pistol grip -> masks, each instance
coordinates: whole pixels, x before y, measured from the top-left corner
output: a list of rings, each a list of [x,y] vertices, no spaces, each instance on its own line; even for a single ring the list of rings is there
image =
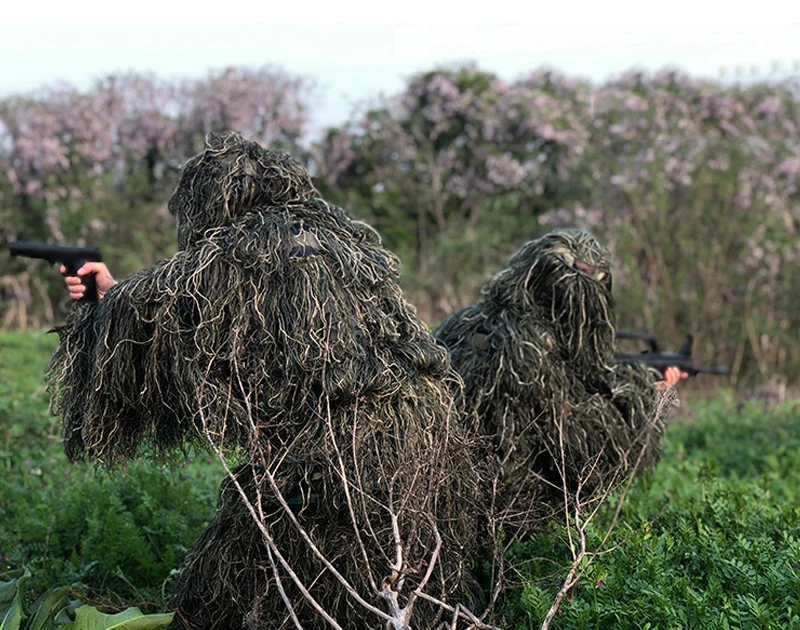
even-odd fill
[[[85,289],[84,297],[79,301],[82,303],[98,303],[98,295],[96,283],[96,273],[90,273],[80,277]]]
[[[78,271],[86,261],[81,260],[69,261],[64,262],[66,269],[66,275],[69,276],[79,277],[85,288],[84,297],[80,299],[80,303],[85,304],[98,302],[98,297],[95,274],[96,273],[92,273],[78,276]]]

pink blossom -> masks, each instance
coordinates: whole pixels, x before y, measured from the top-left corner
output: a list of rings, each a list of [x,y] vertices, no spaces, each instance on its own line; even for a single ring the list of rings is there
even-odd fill
[[[787,158],[778,165],[778,172],[784,175],[793,176],[800,174],[800,156],[794,156],[796,157]]]
[[[760,102],[757,108],[758,112],[766,116],[772,116],[778,113],[782,108],[782,102],[779,96],[772,95]]]

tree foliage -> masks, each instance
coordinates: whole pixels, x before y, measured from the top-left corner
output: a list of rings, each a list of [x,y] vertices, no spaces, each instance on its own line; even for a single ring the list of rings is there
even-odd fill
[[[795,379],[800,363],[791,357],[791,330],[796,330],[800,243],[800,113],[798,84],[763,81],[747,85],[727,85],[670,71],[651,73],[631,72],[598,87],[551,72],[536,72],[510,84],[468,65],[457,70],[441,69],[413,77],[404,92],[367,111],[363,119],[330,133],[320,145],[321,177],[335,199],[338,193],[375,223],[406,264],[407,284],[424,316],[436,322],[475,298],[477,285],[523,242],[552,227],[578,226],[594,233],[616,253],[615,284],[622,326],[657,332],[677,345],[687,332],[697,332],[699,352],[732,365],[732,384],[777,374]]]
[[[470,65],[461,68],[437,70],[412,77],[406,90],[367,112],[362,119],[330,132],[317,147],[321,187],[341,196],[375,225],[404,262],[408,285],[422,311],[441,317],[468,302],[477,275],[505,259],[513,242],[518,246],[535,227],[537,215],[556,206],[563,187],[567,164],[575,158],[577,112],[588,97],[589,85],[542,72],[511,85]],[[443,267],[452,269],[445,284],[434,270]],[[567,110],[557,105],[569,102]]]
[[[269,68],[250,70],[231,68],[194,80],[168,82],[140,74],[111,75],[100,79],[85,93],[66,83],[47,87],[33,93],[0,100],[0,236],[9,239],[48,241],[63,244],[90,244],[100,247],[117,274],[127,274],[175,250],[174,224],[165,204],[176,183],[180,165],[202,147],[206,133],[238,127],[254,140],[295,152],[306,133],[309,86],[306,80]],[[0,292],[7,294],[6,323],[26,319],[15,316],[22,307],[33,325],[48,317],[40,294],[58,295],[60,279],[43,273],[39,263],[0,260]]]
[[[306,80],[272,69],[229,69],[201,79],[169,82],[145,75],[106,76],[85,93],[63,84],[0,101],[0,234],[6,238],[99,244],[120,276],[174,250],[173,226],[164,206],[180,164],[198,150],[206,132],[233,129],[262,144],[290,151],[307,162],[323,195],[374,225],[403,263],[404,288],[424,319],[434,324],[476,299],[478,286],[524,243],[553,227],[574,226],[590,230],[615,252],[615,288],[622,326],[648,329],[677,346],[688,331],[697,334],[697,354],[732,366],[732,384],[773,376],[795,380],[800,368],[800,353],[795,351],[800,273],[800,102],[797,82],[762,80],[744,84],[697,79],[679,72],[629,73],[598,85],[550,71],[537,71],[508,82],[473,65],[435,69],[410,77],[400,93],[379,98],[353,119],[312,142],[307,121],[312,92]],[[0,260],[1,326],[49,323],[56,315],[53,305],[63,293],[59,279],[43,273],[37,263]]]

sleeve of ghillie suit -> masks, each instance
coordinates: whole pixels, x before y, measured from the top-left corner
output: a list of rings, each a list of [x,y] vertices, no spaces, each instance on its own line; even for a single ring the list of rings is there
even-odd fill
[[[174,311],[175,321],[168,327],[163,326],[165,315],[162,311],[176,294],[168,272],[183,255],[169,261],[163,261],[114,286],[100,303],[77,308],[59,330],[60,342],[52,358],[48,377],[52,398],[53,411],[62,417],[64,442],[68,457],[87,458],[110,464],[121,457],[134,457],[146,437],[152,438],[155,446],[165,448],[180,445],[186,436],[187,401],[179,395],[181,364],[186,358],[178,351],[181,336],[190,324],[191,310],[189,302]],[[167,346],[177,352],[165,360]]]
[[[655,373],[642,365],[620,364],[615,366],[607,376],[607,386],[602,392],[590,393],[571,397],[579,403],[569,406],[564,421],[566,428],[568,449],[572,466],[568,466],[569,486],[574,489],[580,481],[588,489],[612,485],[621,481],[634,469],[643,470],[655,464],[658,459],[658,447],[664,427],[658,404],[660,394],[655,387]],[[573,386],[578,389],[581,384],[577,383]]]
[[[99,304],[77,308],[59,331],[60,341],[50,364],[49,381],[54,412],[62,417],[65,448],[70,458],[89,458],[109,465],[121,457],[132,458],[144,443],[161,450],[168,450],[197,439],[206,420],[217,423],[210,427],[220,443],[237,441],[243,431],[240,397],[231,394],[230,337],[236,334],[234,313],[246,311],[242,306],[241,292],[230,289],[243,283],[241,267],[211,253],[219,247],[210,239],[201,247],[189,248],[115,285]]]
[[[660,403],[662,394],[656,389],[655,384],[660,378],[659,373],[639,363],[621,363],[616,366],[610,379],[611,401],[618,411],[625,425],[635,435],[640,437],[635,443],[642,455],[639,465],[643,470],[657,463],[660,455],[659,449],[664,429],[663,409]]]
[[[111,463],[121,456],[133,456],[138,449],[144,428],[146,411],[141,404],[147,348],[152,335],[152,328],[129,301],[129,280],[116,285],[99,304],[82,306],[71,314],[65,325],[58,330],[60,342],[52,358],[49,373],[49,387],[51,391],[53,411],[62,418],[64,444],[68,456],[76,459],[85,457]]]

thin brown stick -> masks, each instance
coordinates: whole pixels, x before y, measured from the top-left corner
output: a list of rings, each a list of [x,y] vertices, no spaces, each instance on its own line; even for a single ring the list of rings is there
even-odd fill
[[[350,483],[347,477],[346,469],[344,463],[334,432],[331,420],[330,398],[326,396],[327,419],[326,424],[329,434],[330,439],[334,447],[339,468],[339,472],[354,533],[360,549],[366,568],[366,572],[370,585],[374,591],[378,591],[378,587],[375,581],[368,554],[360,533],[350,491]]]
[[[457,614],[461,618],[470,622],[474,625],[469,627],[478,630],[503,630],[502,628],[485,624],[481,620],[468,610],[462,606],[458,604],[458,610],[454,607],[426,593],[419,593],[420,598],[435,604],[445,610]]]
[[[284,589],[283,588],[279,573],[270,546],[267,546],[267,552],[268,556],[275,580],[278,591],[296,628],[302,630],[302,625],[297,617],[293,607]]]
[[[570,549],[573,557],[569,570],[542,623],[541,630],[548,630],[565,597],[580,580],[596,557],[620,547],[621,542],[609,549],[604,549],[618,521],[622,508],[638,470],[650,445],[654,423],[650,423],[644,428],[639,437],[624,453],[623,461],[627,461],[628,456],[636,444],[642,444],[637,457],[632,467],[626,471],[623,488],[613,515],[601,541],[596,549],[591,551],[587,550],[586,531],[588,526],[606,502],[611,493],[619,488],[616,483],[617,479],[622,473],[622,464],[614,471],[611,481],[597,498],[591,499],[595,506],[585,517],[583,513],[584,503],[581,498],[581,492],[594,471],[595,464],[590,465],[588,473],[584,473],[578,483],[574,498],[574,511],[571,524],[569,514],[566,481],[562,484],[566,511],[566,526]],[[657,418],[674,397],[674,392],[661,394],[652,417]],[[561,467],[566,468],[562,423],[558,420]],[[578,539],[578,547],[576,551],[573,530]]]
[[[264,474],[275,497],[281,505],[285,513],[313,553],[332,574],[355,600],[367,610],[387,620],[392,619],[386,613],[368,603],[347,580],[319,550],[306,531],[299,522],[284,497],[277,484],[273,475],[269,470],[265,469]],[[223,459],[226,470],[231,476],[253,517],[258,521],[256,513],[246,496],[237,479],[233,476]],[[251,406],[247,395],[244,396],[248,419],[251,425],[251,429],[255,431]],[[316,602],[308,591],[298,581],[298,586],[309,601]],[[337,623],[318,605],[314,608],[319,610],[329,622]],[[269,541],[279,559],[285,562],[270,536]],[[244,395],[244,387],[238,372],[238,362],[234,362],[241,389]],[[259,526],[266,535],[266,529],[263,522],[259,521]],[[220,458],[222,454],[215,448]],[[284,567],[289,571],[287,562]],[[295,575],[292,570],[290,575]]]

